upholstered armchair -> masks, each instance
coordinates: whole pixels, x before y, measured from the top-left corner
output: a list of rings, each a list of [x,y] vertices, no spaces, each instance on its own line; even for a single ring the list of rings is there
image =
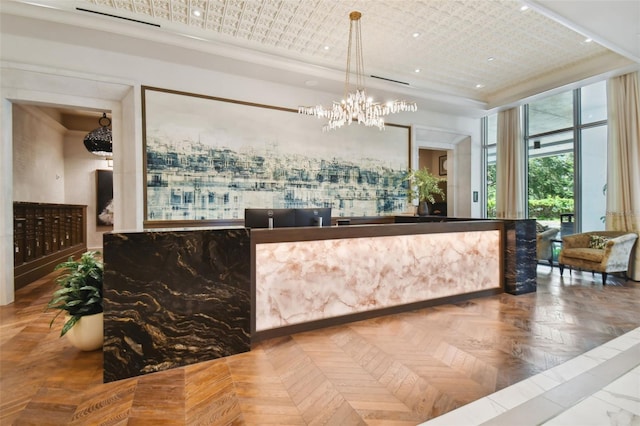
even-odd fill
[[[615,231],[596,231],[570,235],[563,237],[563,245],[558,258],[561,276],[565,266],[602,273],[602,282],[606,285],[607,274],[613,272],[627,272],[631,253],[638,236],[634,233]]]
[[[557,228],[547,228],[545,229],[540,229],[536,234],[536,258],[539,260],[545,260],[549,262],[553,269],[553,258],[552,241],[556,236],[560,230]]]

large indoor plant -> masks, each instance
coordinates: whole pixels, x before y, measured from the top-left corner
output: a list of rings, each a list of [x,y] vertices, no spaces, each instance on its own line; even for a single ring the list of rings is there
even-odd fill
[[[55,281],[60,287],[53,294],[46,308],[60,310],[50,322],[50,328],[60,313],[65,312],[65,322],[61,331],[61,336],[67,335],[70,341],[78,348],[84,350],[93,350],[102,346],[103,334],[102,326],[103,322],[103,262],[98,258],[99,253],[94,251],[85,252],[77,261],[71,257],[66,261],[57,265],[54,270],[63,270],[62,274]]]
[[[437,177],[430,172],[426,166],[421,169],[410,170],[405,178],[409,182],[408,195],[409,200],[412,202],[417,199],[418,203],[418,215],[429,215],[429,203],[435,203],[434,195],[440,195],[444,201],[445,197],[445,193],[439,186],[440,181],[441,182],[445,180]]]

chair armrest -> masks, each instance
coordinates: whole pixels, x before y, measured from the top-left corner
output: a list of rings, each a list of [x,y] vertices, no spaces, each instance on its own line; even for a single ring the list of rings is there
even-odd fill
[[[551,245],[551,240],[556,236],[560,229],[554,228],[550,228],[540,233],[537,233],[536,238],[536,255],[538,259],[548,260],[553,256]]]
[[[615,264],[627,264],[634,245],[638,237],[636,234],[628,233],[611,239],[607,242],[603,259],[605,260],[606,264],[611,266]]]
[[[630,233],[613,238],[609,239],[605,247],[605,256],[611,253],[630,253],[638,237],[636,234]]]
[[[616,245],[618,244],[627,243],[631,242],[631,246],[637,240],[638,236],[637,234],[633,233],[628,233],[614,238],[610,238],[608,242],[607,241],[607,245],[611,244],[611,243]]]
[[[550,228],[540,233],[536,233],[537,240],[550,240],[554,238],[558,233],[560,229],[554,228]]]

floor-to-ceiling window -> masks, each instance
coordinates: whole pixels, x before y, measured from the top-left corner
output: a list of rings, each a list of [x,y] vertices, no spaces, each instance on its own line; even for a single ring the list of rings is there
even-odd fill
[[[579,93],[578,101],[580,114],[577,118],[580,143],[580,200],[581,206],[579,220],[582,230],[605,230],[607,159],[607,128],[606,81],[582,88]]]
[[[485,189],[485,204],[483,213],[486,218],[496,218],[496,157],[497,135],[497,114],[486,117],[482,122],[482,135],[484,142],[483,146],[485,155],[484,155],[485,183],[484,187]]]
[[[561,217],[565,224],[565,230],[568,223],[573,228],[575,219],[574,210],[574,149],[575,145],[574,130],[574,93],[570,91],[547,97],[524,106],[524,138],[527,145],[527,186],[528,190],[527,205],[528,218],[535,218],[546,225],[560,228]]]
[[[529,216],[549,225],[568,231],[604,229],[606,182],[606,145],[607,141],[606,104],[606,82],[602,81],[582,88],[553,95],[524,105],[523,142],[527,147],[527,211]],[[484,150],[486,217],[495,217],[496,165],[496,133],[497,113],[483,119],[483,146]]]

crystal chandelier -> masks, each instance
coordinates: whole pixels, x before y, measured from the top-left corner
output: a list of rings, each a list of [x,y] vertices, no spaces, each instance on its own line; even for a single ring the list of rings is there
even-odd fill
[[[417,109],[416,102],[397,101],[399,100],[383,103],[374,102],[372,98],[367,96],[364,83],[364,71],[360,19],[362,15],[359,11],[354,11],[349,14],[350,23],[345,86],[344,91],[344,98],[339,102],[334,102],[330,108],[326,108],[320,105],[313,107],[302,106],[297,109],[300,114],[315,116],[328,119],[328,123],[323,126],[323,131],[327,131],[342,127],[345,123],[349,125],[355,120],[366,126],[375,126],[382,130],[384,129],[384,116],[394,113],[409,111],[414,113]],[[356,85],[355,90],[351,90],[350,81],[352,57],[352,44],[355,36],[355,65]]]

